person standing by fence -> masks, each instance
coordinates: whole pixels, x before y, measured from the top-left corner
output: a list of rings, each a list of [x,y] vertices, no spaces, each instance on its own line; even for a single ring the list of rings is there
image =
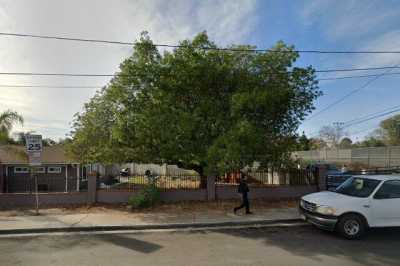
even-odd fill
[[[238,193],[241,194],[242,199],[242,203],[239,207],[235,207],[234,210],[235,215],[237,211],[245,207],[246,211],[246,214],[252,214],[252,212],[250,210],[250,206],[248,198],[249,189],[248,185],[246,181],[246,175],[242,172],[240,172],[240,180],[238,188]]]

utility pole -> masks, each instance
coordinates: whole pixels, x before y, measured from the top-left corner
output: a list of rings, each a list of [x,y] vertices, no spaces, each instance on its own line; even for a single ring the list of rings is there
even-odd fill
[[[344,122],[333,122],[333,126],[335,130],[335,138],[334,142],[337,142],[333,144],[335,144],[335,145],[339,144],[340,136],[341,138],[343,130]]]

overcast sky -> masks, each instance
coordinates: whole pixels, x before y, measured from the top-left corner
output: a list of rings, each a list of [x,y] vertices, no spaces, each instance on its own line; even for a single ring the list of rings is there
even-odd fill
[[[226,45],[231,43],[256,45],[260,48],[268,48],[279,39],[302,49],[345,50],[400,50],[400,1],[340,1],[340,5],[335,1],[293,1],[287,0],[265,1],[248,0],[204,1],[157,1],[118,1],[82,0],[78,1],[36,0],[0,1],[0,32],[6,32],[50,35],[60,35],[81,38],[133,41],[137,39],[141,31],[147,30],[154,42],[175,44],[180,40],[193,37],[198,32],[207,30],[211,38],[221,45]],[[110,74],[118,70],[119,63],[131,54],[131,48],[126,46],[32,39],[0,36],[0,72],[26,72]],[[0,98],[0,111],[10,108],[21,113],[27,119],[24,127],[15,130],[33,130],[46,136],[58,139],[68,133],[73,114],[82,110],[83,103],[89,100],[96,90],[85,88],[64,89],[56,88],[2,88]],[[314,133],[323,125],[338,121],[346,121],[399,104],[398,75],[379,79],[333,108],[304,123],[300,130],[305,130],[309,134]],[[318,69],[358,67],[373,67],[400,64],[400,55],[303,55],[298,65],[312,65]],[[95,77],[42,77],[0,76],[0,85],[101,86],[107,84],[109,78]],[[317,112],[363,84],[369,79],[356,79],[325,82],[320,84],[325,95],[316,102]],[[349,128],[349,133],[355,138],[361,138],[376,126],[380,120],[375,120]],[[368,74],[381,72],[361,72],[352,74]]]

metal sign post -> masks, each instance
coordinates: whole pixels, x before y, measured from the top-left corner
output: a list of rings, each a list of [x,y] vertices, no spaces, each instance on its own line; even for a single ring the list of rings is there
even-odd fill
[[[35,178],[34,179],[35,189],[35,205],[36,215],[39,215],[39,203],[38,186],[38,182],[37,177],[34,173],[34,167],[31,166],[30,169],[31,175],[31,179]]]
[[[34,166],[40,166],[41,164],[42,139],[42,135],[35,135],[27,134],[26,137],[26,148],[29,158],[29,159],[31,178],[32,180],[34,177],[35,185],[35,204],[36,214],[39,215],[39,204],[38,185],[38,181],[37,176],[34,171]]]

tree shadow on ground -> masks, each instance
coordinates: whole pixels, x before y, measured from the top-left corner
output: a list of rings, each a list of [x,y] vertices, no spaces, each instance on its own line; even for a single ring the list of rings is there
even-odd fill
[[[230,229],[218,231],[219,232],[237,237],[261,240],[263,240],[266,246],[275,246],[283,249],[295,255],[309,258],[313,260],[323,262],[323,256],[327,256],[346,259],[365,265],[400,265],[400,229],[375,229],[370,231],[367,236],[360,240],[346,240],[334,233],[322,231],[310,226],[286,228]]]
[[[160,245],[137,239],[132,235],[124,236],[120,234],[107,234],[105,235],[59,235],[37,236],[12,237],[0,238],[0,248],[6,245],[10,249],[18,249],[22,247],[25,251],[35,252],[39,252],[45,249],[50,252],[74,248],[78,247],[83,248],[90,248],[99,245],[103,245],[107,243],[120,247],[147,254],[154,252],[162,248]],[[42,243],[39,245],[34,243]]]
[[[162,248],[160,245],[141,240],[134,238],[131,236],[125,236],[114,234],[110,234],[108,235],[97,235],[96,238],[102,240],[102,241],[111,243],[115,245],[143,253],[151,253],[156,251]]]

